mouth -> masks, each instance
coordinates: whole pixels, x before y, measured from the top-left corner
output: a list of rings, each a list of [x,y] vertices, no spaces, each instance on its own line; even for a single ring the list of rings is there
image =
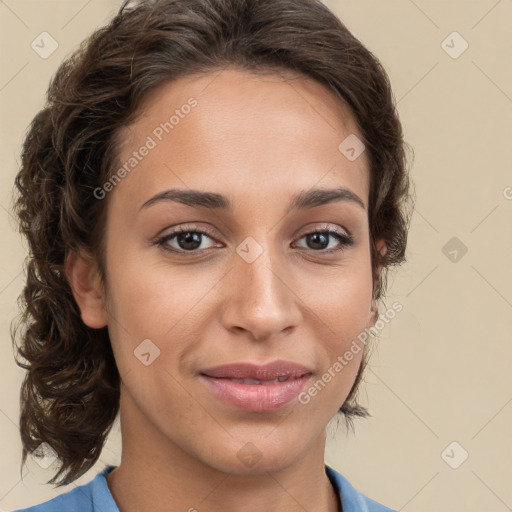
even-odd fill
[[[243,410],[255,412],[271,411],[283,407],[293,401],[302,390],[313,375],[311,368],[291,362],[279,360],[269,364],[260,366],[248,363],[237,363],[205,369],[200,372],[200,377],[211,394],[225,404]]]
[[[279,382],[284,382],[289,381],[290,377],[286,375],[282,375],[275,378],[277,379],[269,380],[246,379],[228,379],[232,382],[235,382],[244,384],[255,385],[266,385]]]

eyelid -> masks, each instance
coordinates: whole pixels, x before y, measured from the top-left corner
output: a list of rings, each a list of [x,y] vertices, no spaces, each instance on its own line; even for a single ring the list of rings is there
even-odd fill
[[[337,247],[329,249],[316,250],[305,248],[301,248],[309,252],[314,254],[316,253],[321,256],[325,256],[335,254],[340,254],[349,247],[355,245],[355,238],[347,232],[332,226],[327,225],[322,227],[312,228],[304,232],[296,238],[299,241],[306,236],[317,233],[326,233],[330,236],[336,239],[338,243]]]
[[[340,227],[334,224],[326,223],[320,224],[322,225],[317,226],[318,223],[312,223],[314,227],[307,227],[300,231],[298,236],[299,238],[311,233],[318,232],[323,232],[327,231],[335,232],[348,238],[352,238],[352,235],[349,230]]]
[[[198,232],[207,234],[210,238],[215,238],[216,236],[213,232],[214,230],[210,228],[206,227],[201,227],[197,224],[194,223],[190,224],[181,224],[173,226],[168,226],[157,235],[152,240],[159,239],[178,234],[181,232]],[[165,233],[167,234],[160,234]]]
[[[180,225],[176,227],[170,228],[169,227],[162,231],[165,232],[170,229],[171,231],[165,234],[160,234],[152,239],[152,244],[160,245],[164,246],[166,241],[172,239],[181,233],[185,233],[190,232],[199,233],[207,236],[213,241],[217,241],[216,236],[210,228],[203,228],[193,224],[187,224],[183,225]],[[191,251],[177,250],[179,249],[167,249],[171,252],[185,254],[195,254],[206,251],[207,249]]]
[[[355,244],[355,239],[347,230],[341,229],[335,225],[326,223],[317,227],[303,228],[305,229],[293,238],[298,241],[308,235],[319,233],[327,233],[331,236],[337,235],[338,247],[329,249],[316,250],[305,248],[301,248],[311,252],[326,255],[343,251],[346,247]],[[206,249],[197,249],[190,251],[166,247],[166,242],[171,239],[184,232],[193,232],[205,235],[213,241],[217,241],[216,237],[209,228],[202,228],[195,224],[184,224],[172,229],[169,233],[162,235],[158,235],[153,239],[152,244],[162,246],[163,250],[179,255],[188,256],[195,256],[208,251],[214,247]]]

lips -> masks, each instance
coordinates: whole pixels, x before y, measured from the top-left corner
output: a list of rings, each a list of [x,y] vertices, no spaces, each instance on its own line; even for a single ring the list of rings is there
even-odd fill
[[[264,365],[257,365],[249,363],[239,363],[229,364],[201,370],[200,373],[207,376],[216,378],[239,379],[248,379],[263,382],[274,381],[283,377],[287,379],[298,378],[308,373],[312,373],[312,370],[303,365],[281,360]]]
[[[270,411],[281,407],[289,403],[299,394],[311,377],[313,370],[303,365],[283,360],[279,360],[262,366],[249,363],[236,363],[204,369],[200,371],[200,376],[212,394],[226,404],[237,408],[255,412]]]

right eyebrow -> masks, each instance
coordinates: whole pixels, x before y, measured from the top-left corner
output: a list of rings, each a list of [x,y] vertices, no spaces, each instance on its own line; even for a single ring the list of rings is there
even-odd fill
[[[220,209],[233,211],[233,204],[228,198],[220,194],[215,193],[189,189],[183,189],[173,188],[164,191],[153,196],[142,204],[140,209],[147,208],[156,203],[162,201],[175,201],[192,207],[196,206],[211,209]]]

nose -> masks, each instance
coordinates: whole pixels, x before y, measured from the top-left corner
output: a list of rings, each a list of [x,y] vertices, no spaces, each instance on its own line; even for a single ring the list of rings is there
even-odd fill
[[[242,332],[254,340],[261,341],[275,338],[292,332],[302,319],[300,293],[293,275],[293,267],[285,261],[284,255],[278,254],[278,250],[271,252],[267,249],[268,245],[257,244],[253,241],[250,245],[240,247],[241,251],[233,254],[233,267],[224,282],[227,291],[224,297],[222,321],[225,328],[238,334]],[[247,256],[253,251],[261,251],[262,247],[263,251],[252,262]]]

